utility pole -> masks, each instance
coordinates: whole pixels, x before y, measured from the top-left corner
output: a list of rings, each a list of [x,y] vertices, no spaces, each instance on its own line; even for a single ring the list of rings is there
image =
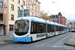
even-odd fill
[[[22,17],[24,17],[24,2],[23,1],[21,6],[22,8]]]

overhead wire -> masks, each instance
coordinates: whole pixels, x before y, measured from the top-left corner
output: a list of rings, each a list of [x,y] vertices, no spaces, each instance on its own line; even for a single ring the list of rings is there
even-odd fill
[[[64,13],[61,9],[57,6],[53,0],[51,0],[52,2],[53,4],[54,2],[54,4],[58,9]]]

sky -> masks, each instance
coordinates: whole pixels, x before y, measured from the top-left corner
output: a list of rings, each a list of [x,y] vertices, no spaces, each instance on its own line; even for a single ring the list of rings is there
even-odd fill
[[[72,21],[70,22],[75,21],[75,0],[39,0],[37,1],[41,2],[40,6],[41,10],[40,8],[41,12],[42,10],[49,13],[48,14],[48,15],[59,14],[57,13],[61,12],[63,16],[67,18],[67,20]]]

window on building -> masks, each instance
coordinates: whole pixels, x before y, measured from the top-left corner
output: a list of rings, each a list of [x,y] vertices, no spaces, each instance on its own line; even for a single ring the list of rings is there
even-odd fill
[[[58,18],[54,19],[57,20],[57,19]]]
[[[20,7],[18,7],[18,10],[20,10]]]
[[[31,5],[32,10],[33,8],[33,6]]]
[[[3,14],[0,14],[0,21],[3,21]]]
[[[51,20],[53,20],[52,18]]]
[[[11,10],[14,10],[14,5],[11,4]]]
[[[3,2],[0,2],[0,8],[3,8]]]
[[[56,19],[56,16],[55,17]]]
[[[36,10],[37,10],[36,6],[35,9]]]
[[[60,21],[59,22],[60,24]]]
[[[9,25],[9,31],[13,31],[13,25]]]
[[[14,20],[14,15],[11,15],[11,20]]]
[[[20,3],[20,0],[18,0],[18,3]]]
[[[59,19],[60,21],[60,18]]]
[[[34,3],[36,4],[36,0]]]
[[[33,5],[32,8],[33,10]]]
[[[38,13],[40,11],[38,8]]]
[[[38,1],[37,4],[38,6]]]
[[[33,3],[33,0],[32,1]]]
[[[27,7],[30,7],[30,4],[27,4]]]
[[[37,2],[34,3],[37,5]]]
[[[38,5],[39,6],[40,6],[39,2]]]
[[[53,16],[49,17],[52,18],[52,17]]]
[[[60,16],[59,17],[60,19]]]
[[[25,1],[23,1],[24,3],[25,6]]]

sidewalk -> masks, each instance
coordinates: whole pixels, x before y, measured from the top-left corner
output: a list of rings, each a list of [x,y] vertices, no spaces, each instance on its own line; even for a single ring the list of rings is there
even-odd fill
[[[64,42],[65,45],[74,46],[75,48],[75,32],[68,40]]]
[[[10,38],[10,36],[0,36],[0,46],[6,44],[12,43],[13,42]]]

